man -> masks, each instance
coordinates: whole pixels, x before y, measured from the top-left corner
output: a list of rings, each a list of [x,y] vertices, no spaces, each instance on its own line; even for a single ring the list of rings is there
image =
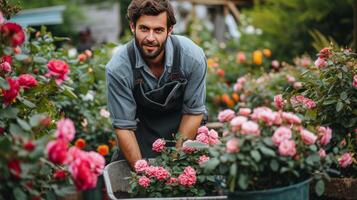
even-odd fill
[[[153,157],[152,144],[156,139],[162,138],[173,141],[175,132],[181,134],[179,138],[193,139],[202,120],[205,112],[205,78],[207,66],[204,51],[190,40],[182,36],[171,36],[173,27],[176,22],[172,7],[167,0],[133,0],[128,8],[128,18],[131,30],[134,36],[134,40],[121,47],[115,54],[106,66],[106,72],[108,95],[108,105],[119,146],[121,159],[125,158],[132,168],[138,159]],[[182,144],[182,139],[177,141],[176,147],[180,148]]]

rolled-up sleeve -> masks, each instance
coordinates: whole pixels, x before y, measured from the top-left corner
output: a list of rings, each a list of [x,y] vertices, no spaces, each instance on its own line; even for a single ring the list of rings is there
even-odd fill
[[[202,114],[206,112],[205,104],[206,94],[206,80],[205,82],[207,68],[206,59],[203,52],[202,53],[202,58],[199,60],[195,60],[197,59],[192,60],[192,70],[188,77],[188,81],[185,92],[184,99],[184,104],[182,109],[182,113],[185,114],[192,114],[196,115],[198,114]]]
[[[135,100],[133,96],[132,89],[130,88],[129,77],[122,77],[117,74],[112,70],[106,67],[107,98],[108,104],[108,109],[110,113],[113,127],[115,128],[135,130],[137,125],[135,117],[136,113],[136,104]]]

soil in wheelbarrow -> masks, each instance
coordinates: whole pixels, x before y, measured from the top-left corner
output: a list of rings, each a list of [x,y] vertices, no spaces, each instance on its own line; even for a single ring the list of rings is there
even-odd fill
[[[130,194],[127,192],[122,192],[118,191],[120,192],[114,192],[114,196],[118,199],[120,199],[131,198]]]

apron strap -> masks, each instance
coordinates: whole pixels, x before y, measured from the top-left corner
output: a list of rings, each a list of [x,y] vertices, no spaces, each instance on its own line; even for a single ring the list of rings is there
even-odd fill
[[[134,87],[138,84],[143,83],[143,78],[139,69],[136,68],[136,57],[134,45],[134,40],[132,40],[127,46],[127,51],[130,61],[131,66],[132,68],[134,79]]]
[[[174,55],[172,71],[171,70],[170,79],[171,81],[175,81],[180,79],[184,77],[183,76],[182,73],[180,69],[181,63],[181,50],[179,41],[177,37],[172,35],[170,37],[172,41],[174,50]]]

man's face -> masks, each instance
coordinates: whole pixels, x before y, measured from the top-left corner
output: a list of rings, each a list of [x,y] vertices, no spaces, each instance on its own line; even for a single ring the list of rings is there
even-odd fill
[[[168,13],[164,12],[156,16],[146,15],[141,16],[138,20],[135,27],[131,23],[131,28],[134,33],[136,43],[143,57],[147,59],[153,59],[157,57],[164,49],[167,38],[170,33],[171,35],[171,27],[168,31],[167,24],[167,14]]]

